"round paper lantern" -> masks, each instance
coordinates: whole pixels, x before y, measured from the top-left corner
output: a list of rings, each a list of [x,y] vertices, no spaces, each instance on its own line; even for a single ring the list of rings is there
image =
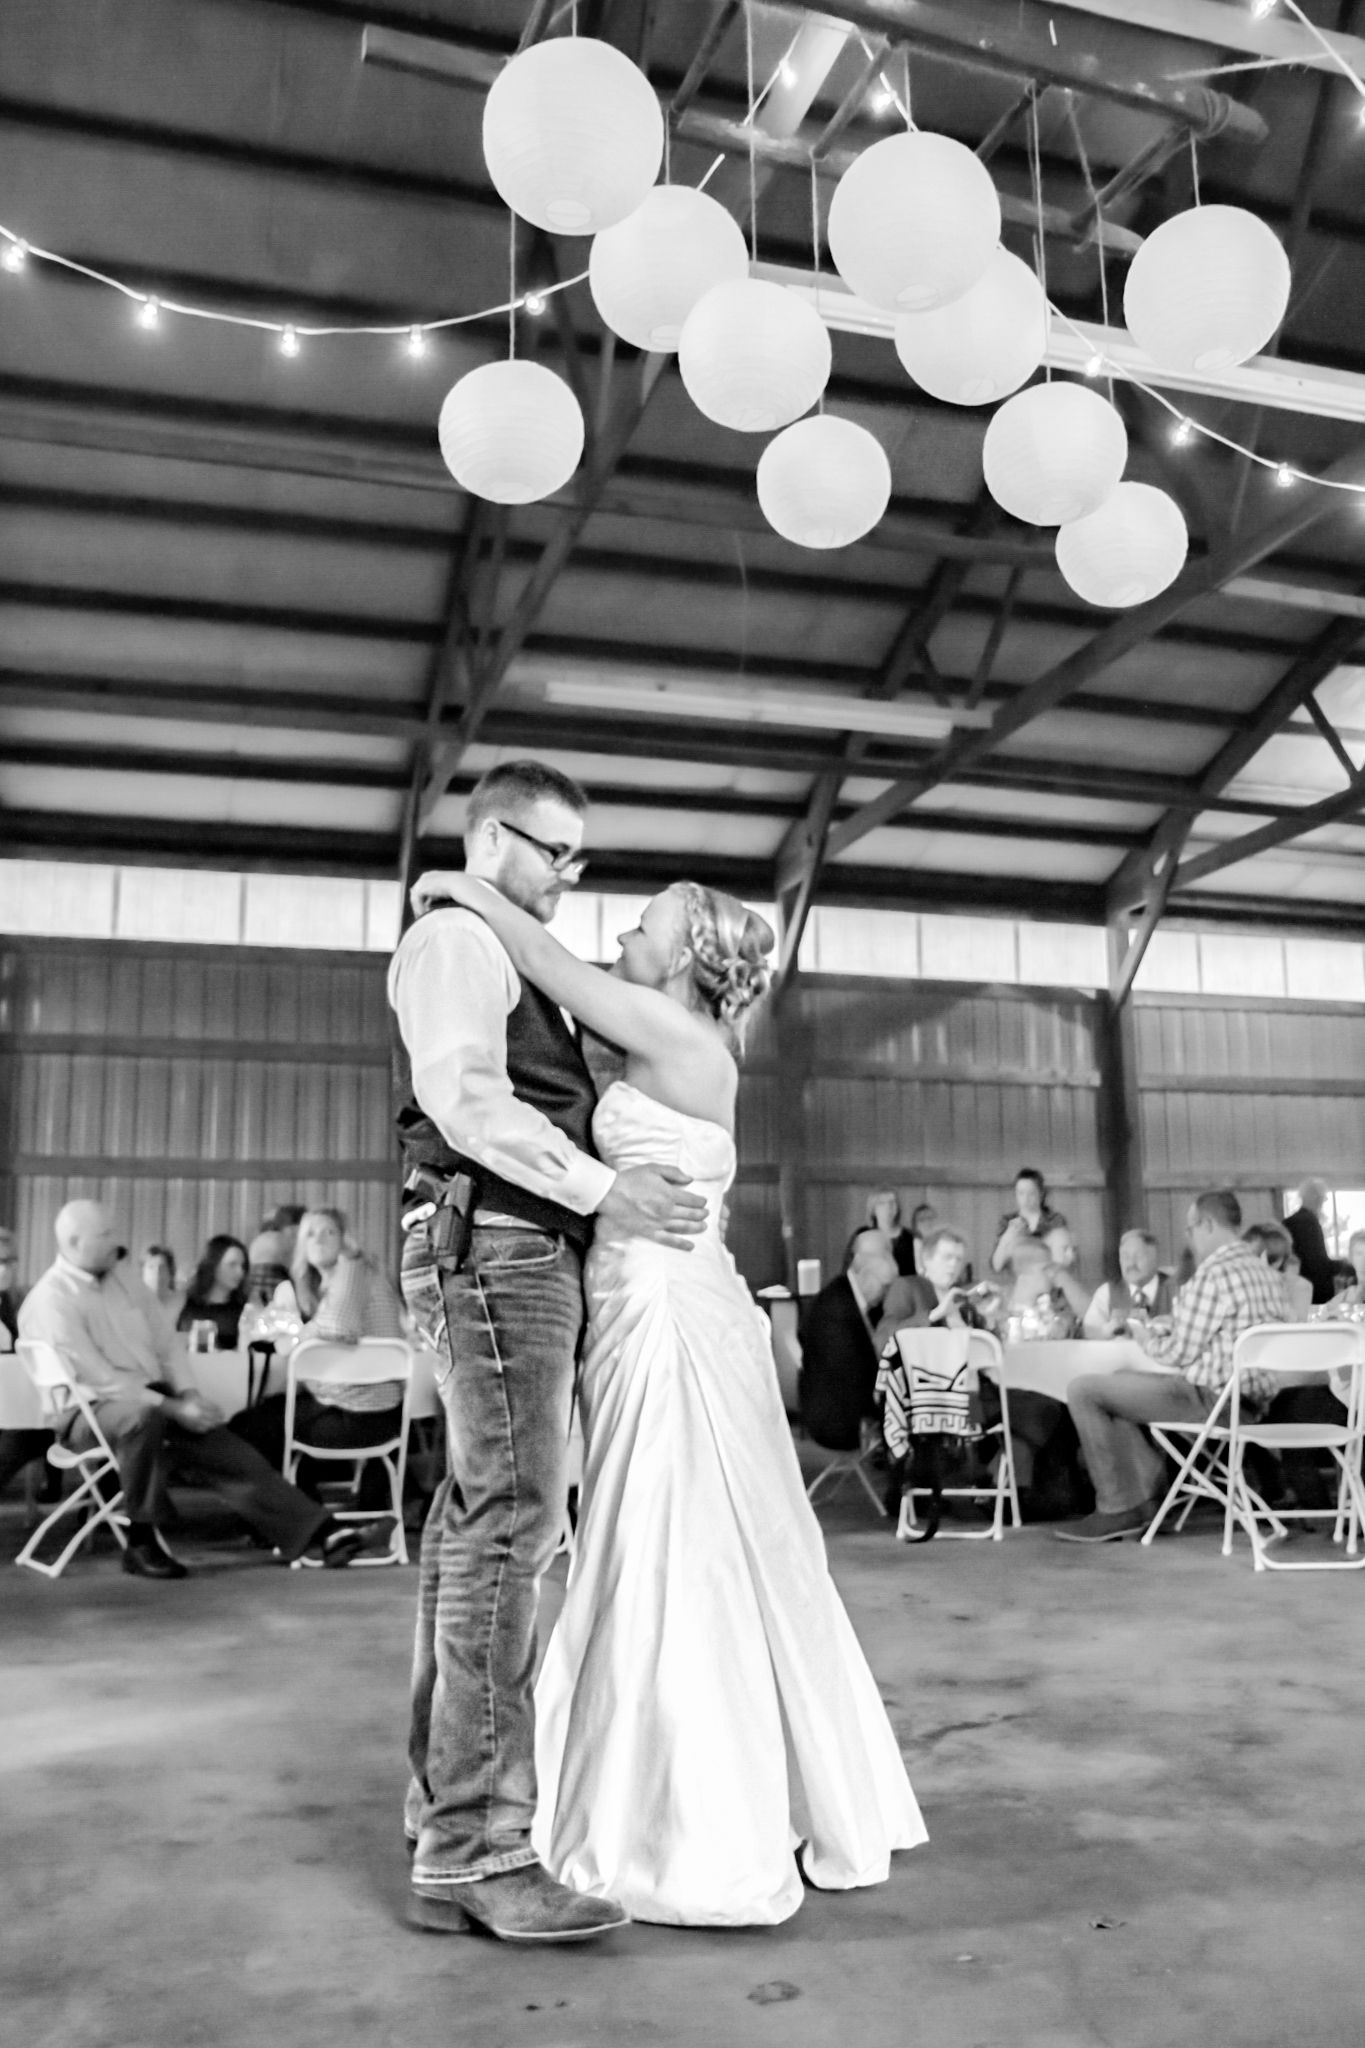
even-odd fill
[[[515,213],[548,232],[587,235],[618,224],[639,207],[657,178],[663,150],[663,122],[657,97],[643,73],[615,47],[594,38],[570,36],[539,42],[510,60],[486,94],[482,143],[490,177],[501,198]]]
[[[1130,265],[1124,296],[1126,323],[1135,341],[1154,361],[1174,370],[1212,370],[1242,364],[1265,347],[1285,314],[1291,282],[1289,261],[1277,237],[1257,216],[1239,207],[1212,205],[1192,208],[1167,220],[1146,239]]]
[[[747,278],[713,286],[699,301],[685,320],[679,346],[679,369],[685,388],[700,411],[719,424],[746,432],[764,432],[787,425],[815,404],[829,377],[832,355],[828,330],[810,305],[776,284]]]
[[[1179,573],[1187,558],[1188,536],[1185,520],[1177,504],[1165,491],[1136,481],[1121,481],[1099,509],[1060,528],[1056,541],[1056,558],[1064,579],[1077,594],[1094,605],[1115,608],[1138,605],[1166,588]]]
[[[1042,361],[1047,337],[1047,309],[1043,291],[1031,268],[998,246],[984,275],[962,297],[937,310],[899,315],[895,329],[895,347],[902,364],[921,388],[947,403],[981,405],[1003,397],[1027,382]]]
[[[654,186],[634,214],[594,238],[589,259],[589,287],[602,320],[616,335],[640,348],[657,351],[677,350],[685,319],[699,299],[715,284],[747,278],[749,258],[742,230],[732,215],[710,196],[687,186]]]
[[[827,216],[829,245],[837,270],[856,295],[890,310],[921,311],[947,304],[962,296],[982,277],[999,242],[1001,217],[998,195],[989,174],[973,152],[949,137],[925,132],[909,132],[884,139],[863,151],[839,180]]]
[[[891,492],[891,468],[882,446],[870,432],[852,422],[827,415],[800,420],[773,438],[757,465],[757,495],[768,522],[785,538],[807,548],[826,549],[846,546],[871,530],[885,512]]]
[[[985,482],[996,503],[1017,518],[1038,525],[1058,525],[1079,519],[1099,508],[1117,486],[1127,459],[1127,433],[1117,410],[1094,390],[1061,381],[1032,386],[1004,402],[989,423],[982,450]]]
[[[484,365],[461,378],[446,395],[439,417],[438,434],[442,456],[456,481],[470,493],[497,503],[521,504],[543,499],[565,485],[578,465],[584,447],[584,422],[578,402],[567,383],[543,366],[529,361],[507,360]]]

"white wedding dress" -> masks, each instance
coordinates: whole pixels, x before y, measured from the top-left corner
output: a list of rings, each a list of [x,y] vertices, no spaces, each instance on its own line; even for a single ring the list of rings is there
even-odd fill
[[[677,1113],[618,1081],[601,1097],[593,1128],[600,1156],[614,1167],[674,1163],[708,1200],[708,1230],[689,1253],[600,1232],[587,1264],[589,1332],[580,1388],[586,1459],[575,1559],[537,1689],[539,1801],[533,1845],[561,1882],[619,1899],[636,1919],[690,1925],[778,1923],[798,1910],[803,1890],[794,1847],[812,1884],[836,1890],[884,1881],[891,1853],[928,1839],[885,1710],[827,1566],[822,1534],[806,1498],[778,1387],[767,1328],[720,1237],[719,1209],[735,1173],[735,1144],[721,1125]]]

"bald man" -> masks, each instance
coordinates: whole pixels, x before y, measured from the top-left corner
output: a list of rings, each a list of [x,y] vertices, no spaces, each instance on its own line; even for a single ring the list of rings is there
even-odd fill
[[[209,1484],[260,1537],[288,1561],[314,1550],[326,1564],[346,1565],[362,1546],[360,1537],[283,1479],[257,1451],[224,1426],[224,1416],[188,1383],[178,1368],[176,1339],[166,1316],[121,1254],[112,1215],[99,1203],[75,1200],[56,1218],[57,1259],[28,1294],[19,1313],[20,1337],[53,1344],[91,1401],[98,1423],[117,1456],[129,1525],[123,1569],[135,1575],[162,1580],[185,1577],[188,1569],[170,1553],[157,1527],[166,1513],[166,1475],[171,1468]],[[83,1418],[74,1409],[54,1422],[60,1437],[72,1449],[87,1449],[94,1438]]]

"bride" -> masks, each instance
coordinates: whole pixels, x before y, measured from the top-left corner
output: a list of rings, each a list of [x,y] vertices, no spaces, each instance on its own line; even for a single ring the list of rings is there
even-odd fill
[[[610,973],[583,963],[491,886],[460,873],[424,875],[412,894],[416,908],[450,898],[485,917],[521,974],[626,1055],[625,1076],[602,1094],[592,1129],[606,1164],[673,1163],[709,1201],[706,1233],[686,1250],[599,1230],[585,1272],[589,1317],[579,1396],[586,1450],[576,1554],[537,1688],[538,1853],[555,1878],[585,1892],[615,1896],[635,1919],[693,1926],[780,1923],[800,1907],[803,1883],[838,1890],[884,1881],[891,1853],[928,1839],[882,1703],[832,1579],[784,1415],[766,1326],[721,1239],[720,1210],[735,1173],[736,1057],[746,1013],[767,988],[772,931],[733,897],[681,881],[650,901]]]

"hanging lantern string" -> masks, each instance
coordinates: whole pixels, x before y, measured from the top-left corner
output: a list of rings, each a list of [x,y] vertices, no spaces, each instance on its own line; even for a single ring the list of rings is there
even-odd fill
[[[757,261],[757,191],[756,168],[756,119],[758,104],[755,99],[754,84],[753,11],[752,0],[745,0],[747,93],[749,110],[747,119],[748,137],[749,207],[750,248],[752,261]],[[770,90],[773,81],[770,80],[766,90]],[[774,73],[774,78],[780,74],[780,70]]]
[[[1038,111],[1038,97],[1036,89],[1030,89],[1030,116],[1028,129],[1030,162],[1036,218],[1035,249],[1036,264],[1039,281],[1045,300],[1050,304],[1048,296],[1045,237],[1043,217],[1043,200]],[[1045,381],[1051,382],[1051,362],[1046,367]]]
[[[224,311],[149,293],[95,268],[33,243],[0,223],[0,241],[6,246],[0,267],[19,269],[29,259],[50,264],[109,288],[139,306],[155,305],[159,312],[282,336],[288,332],[302,338],[325,338],[354,336],[397,337],[425,334],[487,320],[524,309],[529,295],[543,300],[587,280],[587,270],[537,290],[473,312],[418,322],[405,320],[389,323],[312,325]]]
[[[813,283],[814,305],[817,315],[821,315],[820,297],[821,285],[818,164],[813,150],[809,157],[809,172],[810,180]],[[825,394],[822,386],[817,403],[818,412],[823,415],[825,407]]]
[[[1350,83],[1362,102],[1362,114],[1365,115],[1365,82],[1341,52],[1308,16],[1296,0],[1285,0],[1286,8],[1302,25],[1340,72]]]
[[[1104,222],[1100,198],[1096,188],[1074,102],[1074,95],[1068,90],[1065,95],[1066,110],[1082,171],[1095,228],[1103,326],[1107,332],[1110,323],[1107,278],[1107,254],[1104,242]],[[1110,404],[1114,403],[1114,381],[1111,373],[1106,378]],[[1040,239],[1041,235],[1041,211],[1040,207]]]
[[[1202,204],[1200,186],[1197,137],[1191,128],[1189,139],[1193,201],[1197,208]]]
[[[508,356],[510,361],[515,356],[516,316],[516,216],[509,210]]]

